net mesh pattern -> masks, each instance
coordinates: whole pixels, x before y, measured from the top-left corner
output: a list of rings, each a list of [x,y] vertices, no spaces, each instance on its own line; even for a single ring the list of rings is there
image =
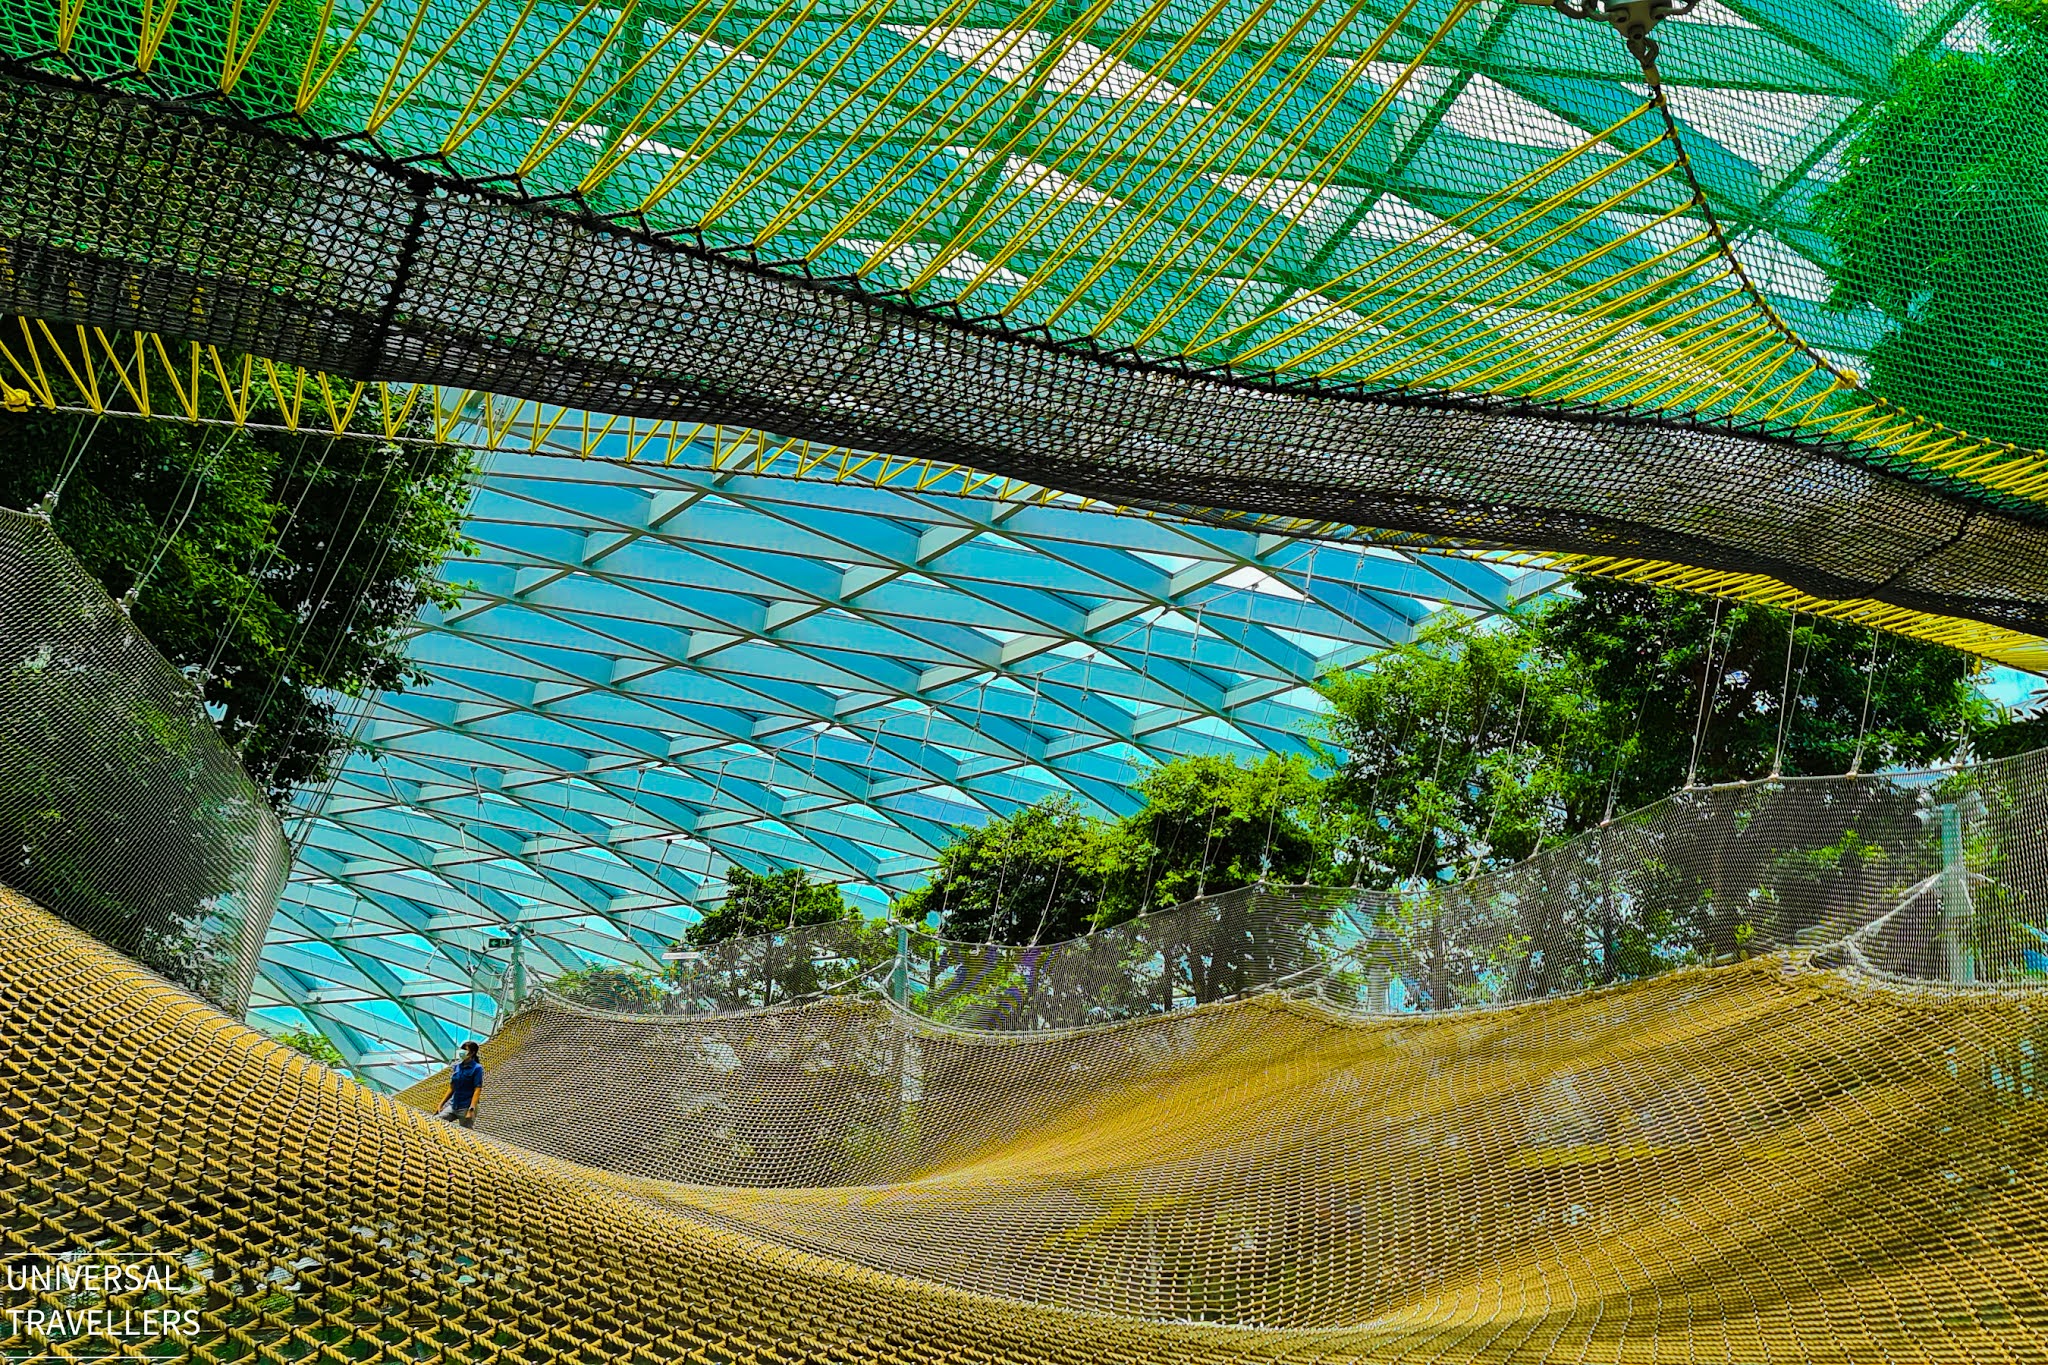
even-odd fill
[[[2048,976],[2048,858],[2037,832],[2048,825],[2048,750],[1941,770],[1846,777],[1782,779],[1682,791],[1512,866],[1421,889],[1393,892],[1329,886],[1248,886],[1206,896],[1065,942],[1017,945],[946,940],[917,925],[846,921],[718,942],[680,954],[655,983],[657,995],[616,1012],[628,1032],[664,1017],[732,1014],[800,1003],[826,994],[883,996],[929,1022],[979,1031],[1069,1029],[1164,1013],[1276,988],[1305,991],[1336,1007],[1371,1012],[1428,1012],[1533,1000],[1703,964],[1804,947],[1870,974],[1955,985],[2038,982]],[[548,1029],[597,1028],[607,1015],[551,996],[538,1009],[564,1012]]]
[[[1369,1359],[1488,1358],[1748,1359],[1783,1348],[1819,1358],[1940,1359],[1938,1311],[1888,1342],[1862,1295],[1909,1257],[1929,1273],[1963,1241],[1996,1243],[2023,1301],[2042,1302],[2041,1225],[2012,1233],[1975,1193],[1987,1180],[2020,1208],[2040,1203],[2026,1123],[2041,1123],[2036,1055],[2048,1000],[2047,752],[1948,772],[1783,782],[1688,792],[1511,869],[1405,898],[1332,888],[1240,889],[1061,945],[1006,947],[929,940],[881,926],[823,926],[704,949],[658,1012],[604,1013],[544,1000],[490,1042],[479,1129],[527,1149],[678,1186],[649,1196],[739,1231],[923,1280],[1119,1317],[1317,1330],[1401,1321],[1419,1334],[1349,1338]],[[1963,1018],[2014,1020],[2011,1044],[1957,1043]],[[447,1087],[434,1076],[400,1098],[431,1110]],[[1535,1302],[1562,1316],[1541,1341],[1526,1332]],[[677,1017],[768,997],[780,984],[783,1006]],[[1961,1351],[2029,1355],[1994,1334]],[[1856,1321],[1849,1338],[1821,1340],[1839,1313]],[[1123,1023],[1062,1027],[1123,1011]]]
[[[1905,18],[1823,34],[1674,21],[1652,84],[1614,34],[1529,5],[1427,0],[1391,16],[1293,3],[1006,12],[995,27],[952,10],[560,11],[493,0],[261,7],[234,0],[154,10],[88,0],[22,7],[0,31],[13,140],[5,164],[6,307],[28,315],[193,338],[355,379],[425,380],[623,414],[713,419],[973,466],[1135,505],[1244,510],[1766,575],[1825,597],[1866,597],[2020,628],[2041,626],[2042,457],[2017,417],[1970,436],[1913,416],[1852,366],[1893,328],[1870,307],[1848,319],[1815,305],[1823,244],[1814,168],[1843,154],[1856,106],[1906,82]],[[2039,366],[2033,323],[2015,323],[1954,357],[1958,386]],[[2022,256],[2032,220],[2019,211],[1983,228]],[[1726,93],[1763,88],[1731,118]]]
[[[223,743],[188,681],[142,637],[41,518],[0,508],[0,835],[0,878],[80,927],[231,1011],[239,1013],[251,989],[262,944],[290,865],[290,851],[270,806]]]
[[[660,995],[626,1009],[638,1014],[695,1015],[757,1010],[828,994],[862,990],[885,994],[926,1016],[965,1028],[1007,1030],[1079,1027],[1197,1004],[1331,974],[1359,940],[1356,892],[1341,888],[1247,886],[1199,899],[1069,941],[1020,945],[949,940],[912,925],[850,920],[722,941],[681,953],[656,984]]]
[[[1772,957],[1508,1008],[1378,1019],[1273,994],[1100,1029],[997,1037],[937,1029],[866,1001],[757,1014],[732,1047],[783,1055],[781,1095],[807,1097],[777,1147],[726,1162],[755,1187],[684,1185],[579,1167],[467,1132],[354,1086],[158,981],[10,894],[0,898],[0,1023],[6,1249],[147,1248],[184,1257],[204,1279],[193,1360],[1030,1361],[2038,1361],[2048,1357],[2048,1117],[2034,1060],[2048,1022],[2034,993],[1875,984]],[[918,1149],[872,1141],[859,1161],[819,1166],[808,1123],[853,1133],[865,1100],[831,1067],[826,1049],[895,1043],[919,1060]],[[607,1081],[576,1097],[588,1118],[634,1083],[630,1052],[593,1056]],[[867,1186],[773,1187],[830,1171],[877,1181]],[[496,1057],[482,1110],[513,1103]],[[78,1341],[57,1357],[104,1354],[105,1342]]]

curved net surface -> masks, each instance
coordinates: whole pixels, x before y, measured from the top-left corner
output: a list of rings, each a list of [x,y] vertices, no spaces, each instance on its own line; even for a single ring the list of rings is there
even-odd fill
[[[832,994],[884,997],[932,1024],[996,1032],[1084,1027],[1198,1006],[1259,991],[1301,989],[1343,1009],[1401,1013],[1514,1003],[1792,948],[1826,948],[1831,960],[1884,976],[1954,985],[2048,980],[2048,857],[2038,832],[2048,825],[2048,750],[2012,758],[1940,770],[1847,777],[1785,779],[1682,791],[1515,865],[1424,889],[1394,892],[1323,886],[1247,886],[1190,901],[1064,942],[1019,945],[945,940],[920,926],[851,920],[719,942],[681,953],[650,985],[652,998],[623,1008],[640,1020],[760,1011]],[[559,1026],[605,1014],[569,1004]],[[566,1005],[549,996],[543,1013]]]
[[[766,1014],[726,1041],[728,1063],[773,1054],[804,1106],[771,1146],[686,1166],[752,1185],[682,1185],[574,1165],[443,1124],[334,1076],[165,985],[13,896],[0,898],[6,1249],[146,1248],[183,1257],[198,1283],[192,1359],[504,1360],[1471,1361],[2041,1361],[2048,1348],[2048,1115],[2034,1061],[2048,1018],[2036,993],[1876,985],[1775,957],[1501,1009],[1376,1019],[1274,995],[1075,1033],[994,1036],[939,1029],[873,1002],[834,1002]],[[888,1131],[822,1165],[818,1128],[856,1137],[866,1098],[834,1067],[880,1038],[918,1056],[917,1145]],[[612,1082],[578,1098],[588,1114],[632,1085],[630,1053],[600,1055]],[[509,1107],[510,1059],[496,1059],[482,1114]]]
[[[188,0],[163,10],[123,0],[18,0],[0,22],[0,106],[20,133],[0,157],[1,308],[62,323],[140,329],[359,380],[427,381],[612,413],[719,420],[995,471],[1132,505],[1234,509],[1764,575],[1826,598],[1864,598],[2031,631],[2043,629],[2044,470],[2033,404],[2048,344],[2030,265],[2042,252],[2038,30],[2020,7],[1823,12],[1741,5],[1663,22],[1649,69],[1608,26],[1505,0],[963,6],[539,6],[504,0]],[[1952,224],[1953,251],[1892,250],[1930,223]],[[1829,194],[1849,166],[1872,166],[1864,199]],[[1947,147],[1931,166],[1881,155],[1891,145]]]
[[[912,925],[849,920],[718,942],[679,954],[655,983],[656,997],[626,1007],[629,1013],[688,1016],[754,1010],[852,990],[886,995],[920,1014],[955,1026],[999,1030],[1078,1027],[1195,1005],[1297,981],[1320,980],[1347,964],[1346,950],[1359,940],[1356,892],[1342,888],[1248,886],[1199,899],[1069,941],[1021,945],[949,940]]]
[[[232,1012],[240,1012],[251,989],[262,944],[290,865],[290,850],[268,803],[224,744],[190,683],[139,633],[42,519],[0,508],[0,851],[0,880],[37,899],[65,919]]]

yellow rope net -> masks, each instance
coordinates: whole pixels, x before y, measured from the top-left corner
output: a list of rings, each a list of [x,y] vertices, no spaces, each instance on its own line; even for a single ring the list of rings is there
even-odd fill
[[[1273,995],[1104,1028],[1021,1037],[950,1032],[876,1004],[835,1001],[719,1020],[620,1020],[542,1009],[489,1048],[481,1128],[637,1171],[688,1174],[697,1185],[573,1164],[444,1124],[298,1058],[11,896],[0,899],[0,1240],[8,1253],[147,1248],[193,1268],[200,1331],[179,1348],[200,1360],[693,1361],[2036,1361],[2048,1359],[2048,1100],[2037,1066],[2048,1039],[2048,1000],[2030,992],[1870,984],[1778,956],[1507,1009],[1376,1021]],[[723,1061],[717,1096],[668,1091],[673,1149],[623,1126],[681,1072]],[[106,1357],[108,1342],[78,1338],[50,1358]],[[895,1074],[857,1060],[878,1048],[901,1060]]]

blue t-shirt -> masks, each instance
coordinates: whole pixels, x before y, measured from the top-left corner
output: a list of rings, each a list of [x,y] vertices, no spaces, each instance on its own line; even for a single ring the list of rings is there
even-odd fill
[[[471,1106],[474,1096],[484,1080],[484,1070],[480,1061],[466,1059],[453,1066],[451,1087],[451,1103],[458,1109],[465,1109]]]

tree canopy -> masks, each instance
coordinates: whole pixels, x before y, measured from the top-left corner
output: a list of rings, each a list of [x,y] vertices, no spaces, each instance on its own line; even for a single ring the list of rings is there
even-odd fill
[[[0,422],[0,504],[31,511],[59,492],[49,509],[54,529],[85,567],[117,599],[133,593],[130,614],[137,628],[199,685],[224,738],[279,805],[297,785],[320,781],[349,740],[338,725],[338,701],[415,681],[400,639],[424,599],[452,600],[452,589],[437,582],[438,566],[458,547],[469,457],[452,447],[33,412]]]
[[[1440,878],[1515,861],[1684,787],[1784,776],[1827,775],[1944,761],[2001,719],[1971,686],[1972,661],[1953,650],[1819,618],[1604,580],[1580,579],[1573,593],[1526,614],[1483,624],[1447,616],[1407,645],[1321,685],[1331,710],[1324,724],[1333,805],[1348,818],[1343,849],[1355,879],[1373,887]]]
[[[930,881],[897,900],[893,913],[905,919],[935,921],[940,936],[964,941],[1057,942],[1201,895],[1234,889],[1264,879],[1279,883],[1310,881],[1327,862],[1317,802],[1321,788],[1303,759],[1268,755],[1248,766],[1221,756],[1190,756],[1159,767],[1140,782],[1142,809],[1117,822],[1092,817],[1070,799],[1054,797],[960,833],[942,853]]]
[[[802,868],[785,868],[769,873],[757,873],[735,864],[726,868],[726,895],[723,901],[709,910],[686,932],[685,941],[694,949],[729,940],[858,918],[858,907],[848,906],[836,884],[813,880]]]
[[[1140,783],[1141,809],[1119,820],[1095,818],[1070,799],[1042,801],[957,834],[927,883],[896,901],[897,916],[934,923],[944,938],[1015,943],[1060,941],[1195,897],[1259,882],[1356,884],[1377,888],[1456,878],[1516,861],[1686,786],[1938,763],[1967,750],[2001,753],[2039,737],[2042,720],[2004,716],[1973,689],[1971,660],[1952,650],[1815,617],[1598,579],[1578,579],[1573,591],[1509,618],[1475,622],[1448,612],[1413,641],[1319,684],[1329,711],[1310,741],[1321,763],[1270,754],[1248,764],[1219,756],[1184,757],[1158,767]]]

